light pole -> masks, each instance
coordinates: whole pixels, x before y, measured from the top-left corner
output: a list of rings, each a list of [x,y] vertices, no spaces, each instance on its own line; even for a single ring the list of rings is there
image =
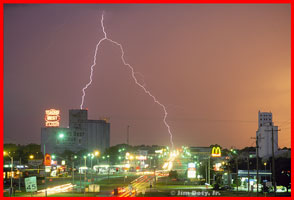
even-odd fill
[[[13,157],[9,155],[10,154],[4,151],[4,156],[7,155],[11,160],[11,177],[10,192],[10,198],[12,196],[13,190],[13,175],[12,177],[13,171]]]
[[[84,156],[85,165],[85,169],[84,182],[84,186],[85,188],[86,175],[86,171],[87,171],[86,167],[87,167],[86,163],[87,159],[87,156]]]
[[[110,179],[109,180],[110,176],[109,178],[110,169],[109,158],[110,156],[109,155],[105,156],[108,158],[108,183]]]
[[[94,155],[96,158],[96,163],[98,166],[98,158],[100,154],[100,151],[96,150],[95,152],[94,150]]]
[[[230,155],[235,158],[236,172],[236,181],[237,193],[238,191],[239,182],[238,173],[238,153],[235,149],[231,148],[230,151],[231,151]]]
[[[20,187],[21,181],[21,174],[19,169],[19,191],[21,191],[21,185]],[[19,165],[21,165],[21,156],[20,159]]]
[[[90,155],[91,163],[91,172],[90,170],[91,174],[91,183],[92,181],[92,177],[93,173],[92,169],[93,169],[92,163],[94,156],[94,154],[92,154]]]
[[[72,164],[72,172],[73,184],[74,186],[74,159],[78,158],[77,157],[76,154],[74,157],[73,155]]]
[[[266,172],[266,167],[267,163],[265,161],[264,163],[265,169],[265,174]],[[266,177],[267,179],[267,176]]]

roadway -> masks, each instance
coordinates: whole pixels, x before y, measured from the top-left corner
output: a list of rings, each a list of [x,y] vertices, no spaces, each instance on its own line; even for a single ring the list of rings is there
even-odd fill
[[[144,194],[147,187],[150,187],[150,184],[154,185],[153,184],[154,176],[150,175],[143,175],[131,182],[131,184],[120,193],[119,193],[118,197],[134,197],[139,194],[143,192]]]

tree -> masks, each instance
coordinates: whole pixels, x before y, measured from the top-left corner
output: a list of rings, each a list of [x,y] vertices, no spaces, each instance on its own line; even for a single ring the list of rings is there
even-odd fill
[[[288,191],[291,185],[290,186],[291,180],[291,175],[290,171],[282,171],[282,173],[280,174],[278,183],[283,186],[286,187],[287,191],[288,194]]]
[[[279,163],[275,165],[275,172],[277,185],[281,185],[287,187],[287,193],[291,183],[291,159],[289,158],[280,157],[276,159],[275,158],[275,163]]]
[[[172,179],[177,179],[178,178],[178,174],[176,170],[171,170],[169,173],[169,178]]]

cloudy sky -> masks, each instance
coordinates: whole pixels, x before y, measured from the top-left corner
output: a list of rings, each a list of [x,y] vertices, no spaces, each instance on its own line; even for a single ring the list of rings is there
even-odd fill
[[[167,107],[168,115],[167,119],[174,137],[175,145],[205,146],[216,143],[228,148],[232,146],[239,148],[255,145],[251,137],[255,137],[259,110],[272,112],[274,123],[280,126],[279,139],[279,147],[290,146],[290,4],[220,5],[190,4],[182,5],[105,5],[101,4],[73,5],[4,5],[4,142],[11,142],[23,144],[32,143],[40,143],[41,128],[44,124],[44,109],[55,108],[61,110],[61,126],[68,127],[68,109],[79,109],[81,102],[82,89],[88,82],[96,44],[104,36],[100,24],[101,15],[104,10],[104,25],[109,38],[121,43],[124,48],[126,61],[134,67],[138,80],[163,104]],[[126,142],[127,125],[130,125],[130,143],[134,145],[143,144],[156,144],[169,145],[169,135],[162,120],[164,115],[163,110],[139,87],[134,83],[129,69],[122,64],[120,48],[106,41],[101,44],[94,69],[92,85],[87,89],[84,107],[88,109],[90,119],[109,117],[111,124],[111,145]]]

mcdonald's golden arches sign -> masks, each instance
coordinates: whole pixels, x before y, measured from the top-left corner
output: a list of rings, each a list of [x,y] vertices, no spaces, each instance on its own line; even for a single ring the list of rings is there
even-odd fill
[[[212,149],[211,156],[214,157],[221,157],[221,150],[219,146],[214,146]]]

